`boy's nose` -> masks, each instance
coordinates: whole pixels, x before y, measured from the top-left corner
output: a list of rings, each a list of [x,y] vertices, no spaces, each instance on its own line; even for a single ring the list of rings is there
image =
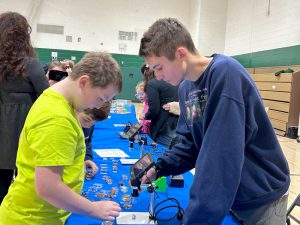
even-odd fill
[[[163,78],[163,73],[159,71],[155,71],[155,76],[157,80],[162,80]]]

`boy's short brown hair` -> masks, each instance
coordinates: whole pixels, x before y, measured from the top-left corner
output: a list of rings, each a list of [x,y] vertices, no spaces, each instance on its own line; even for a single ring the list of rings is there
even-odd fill
[[[110,112],[111,104],[110,102],[104,102],[101,107],[97,109],[98,108],[88,109],[84,110],[84,113],[88,114],[96,121],[102,121],[108,118]]]
[[[48,66],[48,71],[54,69],[52,68],[58,67],[63,71],[65,71],[64,65],[59,61],[53,61],[49,63]]]
[[[101,87],[105,88],[111,84],[116,87],[119,93],[122,89],[122,78],[120,69],[117,63],[110,54],[102,52],[90,52],[85,54],[81,60],[75,65],[71,73],[70,78],[75,80],[84,75],[88,75],[90,78],[92,87]]]
[[[190,34],[183,24],[177,20],[173,18],[163,18],[165,19],[160,19],[155,22],[144,34],[140,44],[139,55],[140,57],[157,56],[165,56],[170,60],[174,60],[177,47],[182,46],[187,48],[193,54],[197,53],[196,49]]]

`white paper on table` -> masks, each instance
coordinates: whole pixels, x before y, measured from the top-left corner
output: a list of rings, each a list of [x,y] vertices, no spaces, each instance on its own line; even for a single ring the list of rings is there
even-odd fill
[[[114,127],[125,127],[125,124],[113,124]]]
[[[93,151],[99,156],[103,158],[120,158],[129,157],[123,150],[119,149],[94,149]]]

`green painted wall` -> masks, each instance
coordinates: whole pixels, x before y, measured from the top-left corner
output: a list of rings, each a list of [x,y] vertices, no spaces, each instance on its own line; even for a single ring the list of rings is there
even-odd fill
[[[279,66],[300,65],[300,45],[295,45],[297,46],[292,46],[288,47],[269,50],[239,55],[231,56],[234,58],[238,60],[244,67],[249,68]]]
[[[300,45],[263,51],[246,54],[231,56],[238,60],[244,67],[249,68],[266,67],[275,66],[279,66],[300,65]],[[135,55],[117,54],[112,54],[113,58],[117,61],[120,66],[122,74],[123,80],[123,91],[115,98],[123,99],[127,99],[131,100],[136,101],[135,96],[135,87],[138,82],[142,80],[142,76],[140,72],[140,68],[144,61],[143,59]],[[57,52],[57,60],[70,59],[72,56],[76,58],[75,62],[78,62],[87,51],[62,50],[60,49],[54,49],[36,48],[37,55],[42,64],[53,60],[51,54],[53,52]]]
[[[120,66],[122,74],[123,82],[123,88],[121,93],[116,96],[116,98],[121,99],[127,99],[131,100],[136,101],[135,96],[135,87],[138,82],[142,80],[142,75],[140,71],[140,68],[144,61],[143,59],[139,57],[134,55],[116,54],[112,54],[113,58],[117,61]],[[57,52],[57,60],[71,59],[72,57],[76,57],[75,62],[78,62],[86,52],[86,51],[63,50],[59,49],[55,49],[35,48],[38,57],[41,63],[46,63],[52,61],[52,52]]]

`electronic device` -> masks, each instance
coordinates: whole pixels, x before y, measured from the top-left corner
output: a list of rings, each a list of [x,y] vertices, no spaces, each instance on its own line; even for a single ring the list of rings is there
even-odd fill
[[[139,186],[140,184],[140,180],[145,173],[154,165],[154,162],[152,157],[150,153],[148,151],[148,153],[141,157],[135,164],[131,166],[130,171],[130,179],[132,186]]]
[[[132,125],[133,124],[129,121],[125,124],[124,131],[125,133],[129,131],[129,130]]]
[[[121,138],[126,139],[134,138],[135,135],[142,129],[142,125],[138,122],[136,123],[132,126],[130,128],[127,132],[118,132],[118,134],[119,134]]]
[[[49,80],[60,81],[64,79],[68,76],[68,72],[56,70],[49,70],[49,75],[48,73]]]

